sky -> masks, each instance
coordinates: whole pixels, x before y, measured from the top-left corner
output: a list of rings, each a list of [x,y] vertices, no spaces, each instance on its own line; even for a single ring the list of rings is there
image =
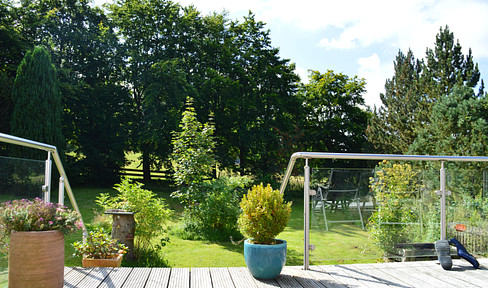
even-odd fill
[[[240,20],[251,11],[256,15],[256,20],[266,23],[265,29],[269,29],[273,47],[280,48],[280,56],[296,64],[296,70],[303,82],[307,82],[309,69],[324,73],[328,70],[345,74],[351,77],[358,76],[366,80],[365,102],[369,106],[381,106],[380,93],[384,93],[385,81],[393,76],[393,63],[400,49],[404,53],[411,49],[415,58],[420,59],[425,57],[426,48],[434,48],[435,38],[441,27],[448,25],[455,38],[459,40],[465,55],[471,47],[475,63],[479,64],[482,79],[488,75],[488,0],[305,0],[173,0],[184,6],[193,5],[204,15],[214,12],[228,11],[229,18]]]

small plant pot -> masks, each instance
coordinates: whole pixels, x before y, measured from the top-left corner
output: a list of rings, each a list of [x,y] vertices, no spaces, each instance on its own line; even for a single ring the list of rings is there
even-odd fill
[[[244,255],[246,264],[251,274],[258,279],[273,279],[279,276],[286,262],[287,248],[287,241],[276,239],[278,244],[270,245],[256,244],[250,243],[249,239],[244,242]]]
[[[84,267],[120,267],[122,262],[123,254],[119,254],[116,258],[106,259],[85,258],[82,259],[83,268]]]

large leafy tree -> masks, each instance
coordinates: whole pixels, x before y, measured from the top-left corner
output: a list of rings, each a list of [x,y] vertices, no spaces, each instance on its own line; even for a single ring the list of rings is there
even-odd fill
[[[34,50],[27,53],[19,66],[15,80],[12,93],[12,99],[14,106],[11,123],[11,133],[17,136],[53,145],[55,145],[61,152],[64,146],[64,138],[62,134],[62,112],[61,99],[57,77],[55,68],[51,62],[50,57],[46,50],[37,46]],[[28,156],[38,158],[39,154],[30,149],[23,152],[23,157]],[[40,156],[45,158],[45,155]]]
[[[227,167],[234,165],[236,157],[240,160],[240,168],[256,172],[263,171],[274,171],[278,168],[276,160],[280,136],[275,132],[276,128],[285,131],[291,131],[300,111],[300,104],[295,92],[297,88],[298,76],[293,72],[294,67],[288,60],[279,58],[279,49],[272,47],[269,32],[264,28],[265,24],[255,19],[254,15],[251,13],[241,21],[228,21],[224,15],[211,15],[203,19],[205,27],[200,44],[199,63],[195,63],[196,70],[192,75],[192,83],[198,88],[199,96],[196,100],[196,108],[202,110],[204,116],[210,111],[215,112],[215,119],[217,146],[217,154],[222,164]]]
[[[112,25],[101,9],[93,6],[88,0],[61,0],[49,1],[45,0],[35,1],[25,0],[17,9],[18,18],[17,22],[23,38],[33,45],[42,44],[50,50],[53,62],[57,68],[64,109],[64,132],[68,145],[68,151],[76,157],[69,157],[70,171],[92,182],[104,182],[113,183],[118,173],[118,168],[124,164],[125,158],[124,152],[126,135],[123,123],[127,122],[125,104],[128,100],[127,90],[120,88],[119,70],[122,66],[122,58],[118,56],[118,41]]]
[[[26,42],[23,39],[15,22],[16,16],[16,10],[10,1],[4,0],[0,0],[0,104],[0,132],[5,133],[10,133],[10,123],[13,106],[11,98],[12,94],[12,88],[16,74],[17,68],[21,61],[27,48]]]
[[[367,132],[368,138],[380,152],[393,153],[406,153],[422,127],[429,123],[433,107],[438,100],[451,94],[455,85],[463,85],[470,88],[475,88],[479,84],[480,75],[477,64],[473,63],[471,48],[468,55],[463,55],[459,41],[455,42],[453,33],[446,27],[441,29],[437,35],[434,49],[427,49],[425,60],[416,60],[410,51],[405,55],[400,51],[395,62],[395,75],[386,81],[385,87],[386,93],[381,95],[383,106],[376,111],[371,120]],[[483,95],[483,83],[481,83],[478,95]]]
[[[305,141],[307,149],[313,151],[342,152],[361,152],[365,147],[364,131],[365,131],[368,119],[368,113],[360,107],[365,104],[362,95],[365,91],[365,80],[357,77],[350,77],[341,73],[335,73],[330,70],[323,74],[317,71],[311,71],[308,84],[303,85],[301,93],[303,100],[303,106],[305,110],[305,119],[304,129],[307,136]]]
[[[162,0],[151,1],[147,0],[122,0],[108,6],[110,11],[110,16],[118,28],[122,42],[121,53],[126,61],[123,71],[123,79],[130,89],[132,118],[131,127],[131,146],[132,150],[142,153],[144,179],[149,181],[151,166],[159,166],[167,157],[171,151],[170,132],[176,130],[178,121],[176,120],[183,105],[185,96],[192,96],[191,87],[187,84],[185,62],[191,55],[187,51],[191,44],[194,33],[192,25],[198,20],[199,14],[192,8],[184,9],[179,5],[170,1]]]

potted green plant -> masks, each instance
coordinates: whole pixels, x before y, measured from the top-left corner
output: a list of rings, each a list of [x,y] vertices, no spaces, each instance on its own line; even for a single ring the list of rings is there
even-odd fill
[[[123,255],[126,253],[128,248],[123,244],[113,239],[105,232],[103,228],[89,232],[84,242],[76,242],[72,244],[75,249],[75,255],[83,257],[82,261],[83,267],[120,267]]]
[[[262,184],[253,186],[243,198],[240,204],[242,211],[239,217],[238,222],[239,229],[244,236],[248,238],[244,243],[244,255],[247,267],[254,277],[260,279],[272,279],[278,277],[286,262],[287,241],[274,238],[284,230],[289,219],[291,211],[291,202],[285,203],[283,196],[278,190],[273,190],[269,184],[265,188]]]
[[[82,227],[79,214],[61,205],[50,203],[46,203],[41,199],[37,198],[33,200],[22,199],[5,202],[0,205],[0,245],[2,252],[9,255],[9,264],[8,275],[9,287],[63,287],[64,269],[64,235]]]

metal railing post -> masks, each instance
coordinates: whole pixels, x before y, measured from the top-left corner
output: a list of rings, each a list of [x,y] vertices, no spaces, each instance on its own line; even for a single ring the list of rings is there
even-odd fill
[[[308,165],[308,159],[305,159],[304,176],[304,270],[309,270],[309,246],[310,248],[309,230],[310,210],[309,212],[310,207],[309,203],[310,193],[310,168]]]
[[[444,161],[441,162],[440,177],[440,183],[441,201],[440,205],[441,213],[440,218],[441,216],[441,232],[440,239],[442,240],[446,240],[446,233],[447,229],[446,220],[446,174],[444,166]]]
[[[45,203],[49,203],[50,202],[51,182],[52,160],[51,162],[51,152],[47,151],[48,157],[46,161],[45,162],[45,183],[42,188],[42,190],[44,193],[44,201]]]
[[[64,177],[62,175],[59,179],[58,203],[64,206],[64,185],[65,185],[64,181]]]

